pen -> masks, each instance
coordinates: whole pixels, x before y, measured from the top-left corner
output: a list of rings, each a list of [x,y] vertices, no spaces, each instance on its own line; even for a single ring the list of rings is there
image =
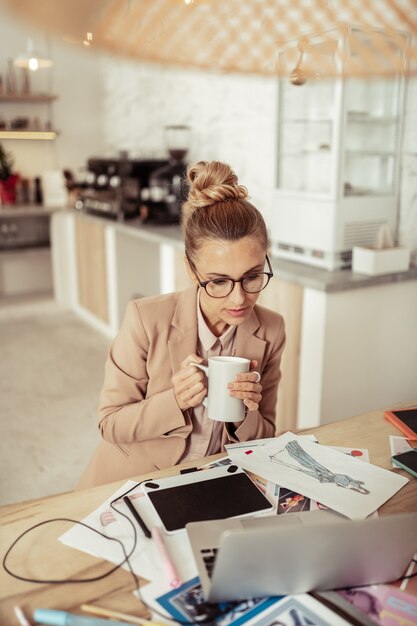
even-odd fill
[[[156,622],[153,622],[146,619],[112,610],[99,607],[92,605],[87,604],[83,604],[80,608],[84,611],[91,614],[109,618],[112,619],[123,619],[130,623],[139,624],[147,626],[165,626],[167,625]]]
[[[161,533],[158,527],[152,527],[152,537],[155,541],[162,561],[164,572],[167,581],[172,588],[178,588],[181,584],[179,576],[175,566],[168,552]]]
[[[100,619],[95,617],[87,617],[69,613],[65,611],[46,609],[41,609],[34,610],[33,617],[34,621],[42,624],[46,626],[131,626],[127,622],[123,622],[104,619]]]
[[[130,500],[128,496],[123,496],[123,500],[129,509],[142,530],[144,534],[147,538],[151,538],[151,533],[149,529]]]

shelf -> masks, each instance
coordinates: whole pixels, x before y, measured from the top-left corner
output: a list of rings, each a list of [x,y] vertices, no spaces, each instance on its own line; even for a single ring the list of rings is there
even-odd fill
[[[297,158],[320,155],[321,156],[329,156],[333,153],[329,147],[325,149],[318,149],[304,150],[292,153],[281,153],[278,157],[279,159],[286,158]]]
[[[361,123],[373,123],[388,124],[398,123],[399,120],[398,117],[386,116],[372,116],[368,115],[364,116],[353,113],[348,113],[347,117],[349,124],[350,122]]]
[[[39,93],[41,94],[0,94],[0,102],[5,103],[9,102],[14,103],[46,103],[51,102],[57,98],[57,96],[52,94],[45,94]]]
[[[304,124],[315,124],[324,123],[329,124],[333,123],[333,120],[329,118],[322,118],[318,117],[316,118],[296,118],[292,119],[290,118],[281,120],[279,123],[282,125],[287,124],[299,123]]]
[[[392,189],[387,190],[379,189],[364,191],[357,190],[353,190],[347,193],[346,192],[342,195],[345,197],[365,197],[380,196],[384,196],[388,197],[393,195]]]
[[[367,151],[355,150],[346,150],[346,155],[351,158],[364,157],[379,157],[384,158],[391,157],[395,157],[396,153],[393,151],[379,151],[375,150],[371,151],[371,150]]]
[[[23,140],[55,140],[58,135],[58,131],[41,131],[29,130],[0,130],[0,139]]]

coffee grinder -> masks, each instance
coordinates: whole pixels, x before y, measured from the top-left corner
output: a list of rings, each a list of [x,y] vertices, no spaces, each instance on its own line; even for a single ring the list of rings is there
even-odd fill
[[[151,223],[180,223],[181,207],[187,196],[187,192],[183,182],[186,174],[186,164],[185,159],[189,149],[191,128],[185,125],[169,125],[164,128],[165,141],[169,156],[169,164],[156,169],[149,178],[149,187],[141,196],[142,203],[140,213],[143,221]]]

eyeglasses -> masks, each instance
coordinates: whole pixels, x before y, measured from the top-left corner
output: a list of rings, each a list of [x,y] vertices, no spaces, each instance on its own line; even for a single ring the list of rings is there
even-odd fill
[[[269,272],[264,272],[248,273],[238,280],[230,278],[221,278],[200,282],[195,266],[187,254],[187,259],[193,272],[196,277],[200,287],[204,288],[206,292],[210,297],[217,298],[223,298],[229,295],[233,290],[236,283],[240,283],[244,291],[248,293],[257,293],[265,289],[273,275],[272,268],[268,256],[266,256]]]

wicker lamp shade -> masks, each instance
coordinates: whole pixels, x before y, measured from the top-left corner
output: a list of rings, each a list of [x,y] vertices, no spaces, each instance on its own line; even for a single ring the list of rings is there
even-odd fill
[[[93,33],[93,46],[136,59],[170,65],[252,74],[289,76],[301,61],[306,76],[333,76],[342,74],[346,76],[390,76],[402,72],[417,76],[417,8],[415,0],[62,0],[55,2],[48,0],[2,0],[10,11],[41,27],[82,45],[87,32]]]

